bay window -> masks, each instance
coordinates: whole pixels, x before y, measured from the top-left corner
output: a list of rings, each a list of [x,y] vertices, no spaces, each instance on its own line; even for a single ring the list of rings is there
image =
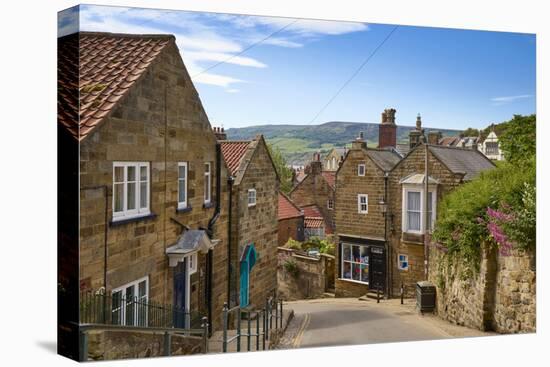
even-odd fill
[[[430,219],[425,225],[426,218],[424,208],[424,188],[420,185],[410,185],[403,188],[402,228],[403,232],[418,234],[423,234],[425,227],[430,231],[432,230],[436,217],[436,192],[435,188],[430,187],[427,198],[428,200],[428,215]]]
[[[150,214],[149,195],[150,174],[149,171],[149,162],[114,162],[113,167],[113,220],[118,220],[141,216]]]

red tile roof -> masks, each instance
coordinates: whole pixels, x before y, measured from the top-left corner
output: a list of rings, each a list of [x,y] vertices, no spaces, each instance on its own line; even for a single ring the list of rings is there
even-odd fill
[[[334,189],[335,185],[335,178],[336,172],[332,171],[324,171],[323,170],[322,175],[325,179],[330,187]]]
[[[80,32],[80,33],[60,38],[58,42],[58,91],[59,95],[58,110],[58,120],[78,140],[84,139],[109,114],[161,52],[170,42],[174,42],[175,38],[170,35],[135,35],[103,33]],[[72,96],[76,96],[78,90],[78,105]],[[74,48],[78,49],[77,57],[70,57],[75,55]],[[74,75],[77,70],[79,74],[79,78]]]
[[[252,141],[220,141],[222,154],[225,161],[229,169],[231,175],[235,175],[248,148],[251,142]]]
[[[323,228],[325,225],[323,218],[316,218],[306,217],[304,221],[305,227],[308,228]]]
[[[279,192],[278,199],[278,220],[283,220],[302,216],[303,214],[298,206],[297,206],[283,193]]]

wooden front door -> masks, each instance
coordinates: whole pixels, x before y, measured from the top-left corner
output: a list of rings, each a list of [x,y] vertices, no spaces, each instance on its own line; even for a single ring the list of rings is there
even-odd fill
[[[379,289],[383,293],[385,290],[386,264],[385,252],[384,248],[376,246],[369,246],[369,288],[374,290]]]
[[[188,276],[187,265],[188,259],[184,257],[184,261],[178,264],[175,270],[174,279],[174,327],[179,328],[185,328],[187,319],[186,315],[187,309],[187,274]]]

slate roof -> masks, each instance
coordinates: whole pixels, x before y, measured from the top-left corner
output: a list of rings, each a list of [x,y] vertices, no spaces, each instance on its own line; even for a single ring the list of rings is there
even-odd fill
[[[375,149],[367,148],[367,154],[382,170],[386,171],[390,171],[402,158],[396,151],[392,150],[379,149]]]
[[[293,203],[291,199],[281,192],[279,192],[278,199],[278,220],[282,220],[287,219],[299,217],[303,216],[301,209],[297,205]]]
[[[452,136],[450,137],[444,137],[439,140],[438,144],[442,146],[456,146],[460,140],[460,137],[456,136]]]
[[[87,32],[79,33],[60,38],[58,42],[58,120],[75,138],[81,141],[93,131],[124,97],[136,82],[168,44],[176,42],[173,35],[137,35]],[[77,70],[80,77],[74,75]]]
[[[247,151],[252,141],[220,141],[222,155],[227,165],[231,175],[235,176],[238,169],[239,169],[241,162]]]
[[[325,179],[330,187],[333,189],[335,188],[336,172],[334,171],[324,171],[323,170],[322,175]]]
[[[410,151],[410,144],[406,143],[408,144],[396,144],[395,150],[403,157]]]
[[[486,157],[480,152],[474,149],[466,149],[454,147],[449,147],[428,145],[430,152],[454,173],[465,173],[463,180],[467,181],[473,179],[481,172],[495,167],[494,163]]]
[[[205,241],[209,242],[206,232],[203,230],[194,229],[185,231],[178,239],[174,245],[170,246],[167,250],[167,252],[172,252],[187,253],[195,251],[199,249],[202,242]]]

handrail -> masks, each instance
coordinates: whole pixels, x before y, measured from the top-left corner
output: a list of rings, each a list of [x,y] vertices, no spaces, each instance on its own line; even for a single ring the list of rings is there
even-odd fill
[[[104,324],[98,324],[91,323],[87,324],[78,324],[80,331],[101,330],[134,331],[149,333],[167,332],[174,334],[202,334],[204,331],[204,329],[187,329],[167,327],[153,327],[131,326],[124,325]]]

